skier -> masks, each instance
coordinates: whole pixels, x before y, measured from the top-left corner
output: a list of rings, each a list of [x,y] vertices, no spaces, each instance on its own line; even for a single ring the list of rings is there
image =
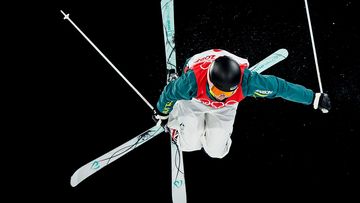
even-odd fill
[[[327,113],[331,108],[329,96],[324,93],[315,93],[311,90],[297,84],[290,83],[281,78],[270,75],[264,75],[248,70],[249,65],[248,61],[224,50],[217,49],[213,49],[195,55],[185,62],[184,74],[175,80],[172,80],[164,89],[158,101],[153,117],[164,126],[166,125],[181,151],[193,151],[203,149],[210,157],[217,158],[222,158],[228,154],[232,141],[231,136],[238,103],[248,96],[267,98],[273,98],[280,97],[287,100],[307,105],[313,104],[314,109],[320,109],[323,113]]]

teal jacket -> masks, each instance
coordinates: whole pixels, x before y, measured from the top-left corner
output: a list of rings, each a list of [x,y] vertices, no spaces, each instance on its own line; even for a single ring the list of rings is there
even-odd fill
[[[271,98],[269,99],[280,97],[287,100],[308,105],[312,104],[314,93],[312,90],[308,89],[303,86],[285,81],[284,79],[270,75],[264,75],[245,69],[242,84],[243,94],[245,97],[250,96],[266,98]],[[193,71],[189,70],[179,78],[169,83],[164,89],[157,103],[157,107],[158,111],[164,114],[169,114],[171,111],[176,101],[181,100],[190,100],[197,96],[197,85],[195,75]],[[210,99],[216,100],[210,94],[207,86],[207,94]]]

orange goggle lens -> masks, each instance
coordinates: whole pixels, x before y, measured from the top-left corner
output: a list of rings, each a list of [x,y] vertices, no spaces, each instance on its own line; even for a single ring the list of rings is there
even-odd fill
[[[210,93],[214,96],[218,96],[225,95],[223,96],[229,97],[233,95],[235,91],[227,92],[221,90],[217,88],[213,85],[212,86],[210,89]]]

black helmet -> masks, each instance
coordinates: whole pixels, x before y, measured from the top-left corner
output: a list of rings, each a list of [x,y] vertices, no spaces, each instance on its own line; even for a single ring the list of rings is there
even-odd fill
[[[214,61],[212,66],[210,67],[209,76],[210,81],[215,85],[215,87],[223,91],[228,92],[234,91],[237,87],[238,84],[240,83],[241,73],[239,65],[236,61],[227,56],[221,56]]]

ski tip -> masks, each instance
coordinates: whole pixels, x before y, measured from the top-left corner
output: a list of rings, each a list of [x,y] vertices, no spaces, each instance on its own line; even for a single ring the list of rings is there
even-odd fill
[[[288,55],[288,53],[287,49],[283,48],[281,49],[280,49],[277,51],[275,52],[280,55],[282,55],[285,59]]]
[[[71,177],[70,184],[73,188],[74,187],[78,185],[79,183],[77,173],[76,171]]]
[[[72,178],[71,177],[70,184],[72,187],[78,186],[77,185],[78,183]]]

